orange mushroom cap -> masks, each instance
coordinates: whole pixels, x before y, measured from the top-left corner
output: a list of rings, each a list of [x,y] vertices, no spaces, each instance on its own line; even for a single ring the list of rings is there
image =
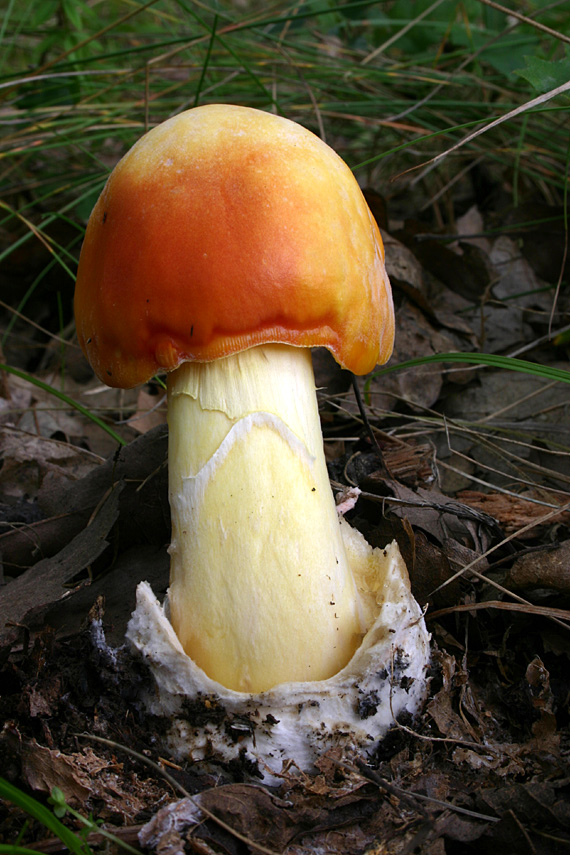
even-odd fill
[[[384,266],[384,250],[379,231],[352,172],[334,151],[308,130],[284,118],[250,108],[226,105],[209,105],[189,110],[159,125],[141,138],[116,166],[91,214],[80,258],[75,297],[75,315],[79,342],[99,378],[110,386],[130,388],[191,359],[206,362],[266,343],[282,343],[298,346],[325,346],[341,365],[360,375],[389,358],[393,346],[394,318],[390,287]]]

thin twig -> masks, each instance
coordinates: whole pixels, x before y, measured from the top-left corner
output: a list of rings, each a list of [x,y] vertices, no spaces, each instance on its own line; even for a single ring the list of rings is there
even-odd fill
[[[55,341],[75,349],[80,350],[79,345],[71,341],[65,339],[41,326],[17,310],[6,303],[2,300],[0,300],[0,306],[13,314],[17,317]]]
[[[478,137],[503,123],[512,119],[523,113],[541,105],[566,92],[570,91],[570,81],[569,81],[533,99],[522,104],[469,134],[446,150],[442,152],[430,159],[407,169],[390,179],[394,181],[411,172],[426,166],[430,165],[434,166],[439,163],[450,154],[456,151],[467,143],[471,142]]]
[[[412,20],[409,21],[402,29],[398,30],[395,34],[380,45],[363,59],[360,64],[364,66],[370,62],[379,55],[387,50],[393,44],[409,32],[415,26],[420,22],[445,1],[443,0],[436,0],[431,5]]]
[[[179,782],[158,764],[149,758],[126,746],[112,740],[86,733],[76,733],[76,737],[94,741],[123,752],[134,757],[160,774],[171,786],[192,803],[205,815],[226,831],[246,845],[266,855],[279,855],[274,851],[256,843],[230,826],[202,805],[196,797],[191,795]]]
[[[544,607],[530,604],[526,605],[518,603],[513,603],[501,601],[487,601],[483,602],[459,604],[427,613],[426,619],[435,619],[445,615],[457,612],[467,612],[479,610],[494,609],[507,611],[511,611],[547,617],[555,617],[570,623],[570,611],[568,610],[550,607]]]
[[[385,780],[373,770],[368,768],[362,761],[356,760],[357,768],[345,763],[339,763],[335,764],[372,782],[423,815],[427,816],[425,811],[415,803],[416,799],[426,802],[442,809],[459,813],[488,822],[498,822],[499,818],[466,809],[445,801],[417,793],[409,793]]]
[[[566,43],[570,44],[570,37],[522,14],[510,8],[504,6],[492,0],[479,0],[479,2],[505,14],[510,17],[516,19],[557,39]]]
[[[355,397],[361,418],[366,429],[372,444],[379,458],[383,470],[390,475],[391,475],[385,462],[384,456],[375,434],[369,421],[359,388],[356,376],[353,375],[352,380],[352,384]]]

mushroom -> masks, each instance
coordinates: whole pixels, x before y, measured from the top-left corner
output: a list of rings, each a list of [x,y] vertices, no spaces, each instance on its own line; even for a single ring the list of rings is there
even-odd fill
[[[385,551],[375,550],[337,514],[327,474],[309,347],[326,346],[341,365],[360,375],[389,358],[393,344],[394,316],[380,233],[349,167],[325,144],[305,128],[279,116],[240,106],[208,105],[179,114],[144,135],[115,167],[90,217],[81,254],[75,297],[78,340],[98,377],[110,386],[131,387],[168,371],[169,492],[172,520],[171,573],[168,603],[162,608],[145,582],[139,586],[137,607],[127,631],[131,641],[148,659],[160,690],[149,695],[150,708],[171,718],[171,750],[198,759],[215,750],[227,759],[243,753],[271,776],[287,758],[309,769],[316,755],[334,743],[359,746],[379,737],[402,710],[416,711],[425,693],[429,643],[421,611],[411,595],[406,569],[395,543]],[[189,698],[202,705],[201,725],[193,727],[183,715]],[[220,709],[235,725],[220,726]]]

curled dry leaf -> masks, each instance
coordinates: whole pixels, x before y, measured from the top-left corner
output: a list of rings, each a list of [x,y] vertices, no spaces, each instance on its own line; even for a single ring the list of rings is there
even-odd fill
[[[373,378],[367,386],[372,408],[394,409],[394,397],[403,399],[413,407],[431,407],[438,400],[443,382],[444,365],[429,364],[410,369],[404,372],[397,372]],[[405,301],[396,313],[396,323],[398,331],[393,354],[389,364],[393,364],[416,358],[456,349],[456,344],[450,336],[438,330],[418,307],[409,301]],[[359,381],[359,385],[364,386],[364,381]]]
[[[560,736],[558,732],[556,716],[554,711],[555,707],[555,700],[550,684],[550,675],[541,658],[537,655],[528,665],[525,676],[531,693],[531,702],[539,717],[531,726],[539,749],[543,751],[558,752],[560,748]]]
[[[564,797],[564,789],[568,782],[565,781],[547,783],[543,782],[514,783],[497,788],[482,789],[479,794],[479,800],[486,810],[492,809],[497,815],[501,816],[511,812],[521,820],[525,826],[533,826],[539,829],[552,828],[570,828],[570,823]]]
[[[515,590],[539,588],[546,588],[566,594],[570,593],[570,541],[566,540],[557,546],[534,550],[517,558],[507,574],[505,585],[509,588]]]
[[[424,270],[411,250],[392,235],[382,232],[386,253],[386,268],[393,287],[401,291],[433,322],[441,327],[461,334],[474,347],[476,343],[472,328],[462,317],[462,313],[471,306],[472,301],[460,296],[455,287],[449,288],[441,282],[435,281],[426,276]]]
[[[50,793],[55,786],[61,789],[67,802],[72,806],[83,806],[91,791],[89,779],[85,771],[81,769],[75,758],[66,755],[35,743],[27,743],[22,748],[22,772],[24,780],[31,790],[38,792]]]
[[[0,543],[5,569],[14,575],[37,562],[39,557],[52,556],[66,547],[70,540],[84,529],[93,512],[100,504],[114,482],[124,480],[125,488],[121,495],[120,507],[121,525],[119,531],[119,544],[121,551],[135,544],[163,544],[168,537],[169,525],[165,461],[167,445],[166,426],[159,426],[118,451],[114,451],[105,462],[99,464],[84,477],[77,480],[47,476],[39,492],[37,506],[46,518],[31,526],[27,526],[25,531],[10,530],[0,536]]]
[[[105,806],[100,816],[119,818],[122,824],[132,823],[139,812],[146,807],[150,797],[158,801],[164,796],[153,783],[140,781],[135,775],[124,776],[123,765],[98,756],[91,748],[69,754],[44,747],[35,742],[27,742],[22,747],[21,757],[23,778],[30,789],[36,792],[50,793],[55,786],[63,792],[66,801],[73,807],[86,811],[90,800],[100,800]]]
[[[250,850],[255,851],[256,844],[277,853],[284,851],[288,844],[308,833],[314,834],[345,826],[352,822],[365,822],[375,810],[376,796],[367,792],[360,792],[362,785],[361,781],[350,791],[339,797],[336,792],[325,787],[319,791],[311,790],[311,797],[307,799],[307,791],[295,786],[282,798],[262,787],[254,784],[230,784],[208,789],[192,797],[174,802],[158,811],[139,833],[139,840],[142,846],[161,852],[168,846],[170,853],[183,852],[183,840],[191,834],[196,842],[215,837],[216,819],[221,826],[221,833],[232,829],[242,842],[251,841]],[[362,834],[363,840],[368,841],[369,835]]]
[[[495,520],[487,513],[469,506],[463,502],[442,493],[434,488],[427,490],[421,487],[414,491],[395,481],[387,481],[395,497],[401,500],[401,504],[393,509],[394,514],[408,519],[411,524],[420,528],[442,545],[452,538],[475,549],[485,549],[491,536],[500,532]]]
[[[119,496],[125,484],[119,483],[114,486],[100,509],[91,522],[68,543],[55,557],[43,559],[16,579],[0,589],[0,635],[4,634],[13,635],[18,630],[10,630],[9,626],[32,620],[34,612],[38,619],[38,610],[44,611],[46,607],[70,594],[70,590],[63,586],[96,560],[108,546],[107,538],[119,515]]]
[[[0,501],[12,503],[25,499],[31,500],[36,498],[44,482],[48,477],[65,479],[66,484],[82,478],[99,465],[102,460],[90,452],[65,442],[40,436],[35,433],[27,433],[14,427],[4,426],[0,435],[0,457],[4,461],[0,473]]]
[[[428,291],[424,276],[423,269],[410,249],[403,243],[397,240],[391,233],[381,231],[386,253],[386,269],[392,285],[403,290],[420,304],[423,300],[425,308],[429,311]]]
[[[471,300],[483,294],[489,283],[489,266],[485,256],[478,247],[466,246],[461,253],[447,245],[445,241],[439,240],[425,233],[425,226],[417,221],[407,220],[403,230],[397,233],[397,237],[409,247],[422,267],[424,271],[466,299]]]
[[[143,827],[138,834],[140,844],[145,848],[161,852],[167,848],[170,855],[185,855],[184,840],[187,833],[204,821],[205,817],[198,805],[197,800],[189,797],[171,803],[159,809]]]

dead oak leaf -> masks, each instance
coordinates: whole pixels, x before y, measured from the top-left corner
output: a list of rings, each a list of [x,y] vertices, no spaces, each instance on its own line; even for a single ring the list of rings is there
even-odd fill
[[[34,791],[49,793],[56,787],[62,791],[68,804],[82,811],[89,810],[88,801],[95,799],[104,803],[105,811],[99,811],[100,818],[105,813],[121,819],[124,824],[132,823],[137,814],[160,798],[154,785],[148,786],[147,782],[139,782],[136,778],[134,783],[125,778],[122,766],[97,755],[88,747],[81,753],[66,754],[40,745],[33,741],[23,743],[21,754],[23,780]]]

